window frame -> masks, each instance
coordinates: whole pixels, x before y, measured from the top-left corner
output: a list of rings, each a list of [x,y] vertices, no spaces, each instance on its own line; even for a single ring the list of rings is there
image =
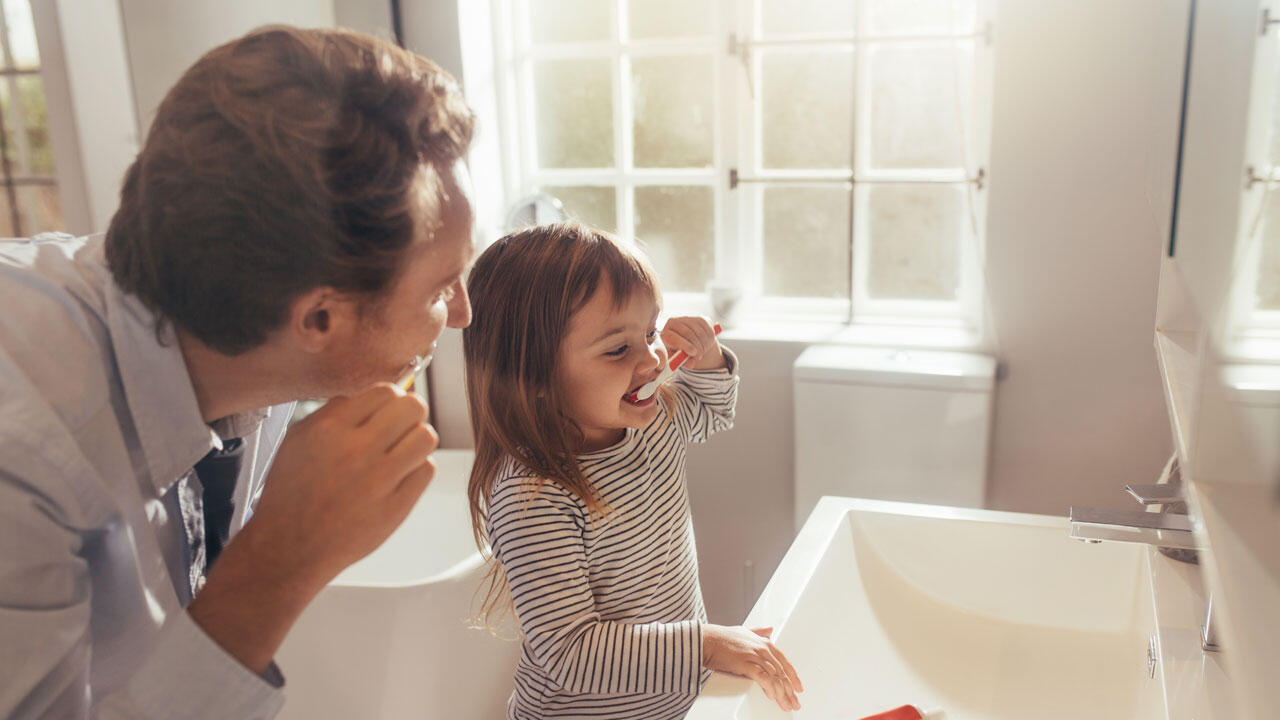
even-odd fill
[[[853,35],[802,36],[801,42],[851,47],[855,65],[854,156],[860,166],[850,170],[793,172],[761,169],[761,103],[753,101],[751,84],[760,78],[761,53],[753,47],[784,47],[793,43],[760,33],[761,0],[711,0],[710,38],[634,40],[627,33],[629,0],[608,0],[611,37],[609,41],[535,47],[530,41],[529,0],[493,0],[499,125],[506,149],[507,195],[510,201],[546,186],[613,186],[618,235],[632,238],[635,225],[634,188],[647,185],[694,185],[713,188],[714,274],[707,282],[730,281],[744,288],[741,315],[755,322],[791,322],[799,319],[836,324],[916,328],[966,333],[974,347],[984,343],[985,169],[989,155],[992,59],[990,1],[976,0],[971,76],[964,150],[966,167],[959,172],[904,171],[887,178],[866,166],[867,123],[870,103],[856,101],[867,96],[866,56],[873,42],[916,42],[953,35],[868,36],[869,3],[859,2]],[[850,298],[767,297],[763,292],[763,180],[787,178],[799,174],[819,177],[824,184],[845,179],[852,217],[849,232],[856,233],[868,214],[856,211],[860,189],[874,182],[942,182],[966,187],[974,231],[968,243],[961,239],[958,296],[956,301],[876,300],[865,289],[868,244],[849,237]],[[652,170],[634,168],[630,59],[665,54],[710,54],[714,84],[712,166],[705,169]],[[537,164],[533,66],[536,59],[609,57],[612,82],[614,169],[540,169]],[[703,292],[666,292],[668,310],[707,313],[711,307]],[[750,68],[745,72],[734,44],[746,41]],[[750,179],[731,188],[730,168],[750,173]]]

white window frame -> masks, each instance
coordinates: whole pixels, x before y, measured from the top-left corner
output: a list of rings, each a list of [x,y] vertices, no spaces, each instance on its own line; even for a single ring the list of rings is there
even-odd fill
[[[1261,274],[1261,254],[1266,228],[1263,220],[1268,200],[1280,191],[1280,165],[1272,165],[1270,155],[1272,114],[1278,111],[1272,105],[1275,84],[1280,73],[1280,30],[1267,26],[1255,45],[1245,148],[1246,165],[1242,187],[1230,292],[1228,298],[1228,321],[1224,346],[1229,356],[1248,361],[1271,360],[1280,356],[1280,310],[1264,310],[1257,306],[1256,300]]]
[[[744,289],[743,314],[752,321],[813,321],[871,326],[934,328],[970,338],[968,345],[983,345],[985,226],[985,190],[972,179],[984,176],[989,150],[991,99],[991,2],[978,0],[966,141],[966,170],[952,173],[900,172],[880,178],[866,166],[868,102],[855,102],[856,167],[849,203],[856,209],[858,186],[873,181],[969,182],[972,214],[977,231],[960,249],[960,283],[957,301],[875,300],[865,290],[868,244],[852,242],[851,299],[768,297],[761,293],[763,247],[762,184],[748,181],[730,189],[729,168],[758,180],[794,177],[799,173],[759,170],[760,134],[759,104],[751,100],[749,83],[760,77],[760,52],[750,52],[750,77],[732,50],[734,42],[768,46],[780,44],[759,33],[759,0],[712,0],[711,39],[627,40],[628,0],[608,0],[613,41],[535,48],[529,39],[528,0],[491,0],[494,23],[495,79],[507,175],[506,194],[509,202],[544,186],[614,186],[618,234],[630,238],[634,231],[634,188],[647,185],[700,185],[714,189],[715,276],[712,280],[735,282]],[[633,168],[630,57],[662,54],[710,54],[715,85],[713,166],[705,169],[655,170]],[[532,65],[538,58],[609,58],[613,81],[614,169],[541,169],[537,167]],[[857,93],[865,98],[868,13],[867,3],[859,1],[854,36],[813,36],[802,40],[853,47]],[[667,308],[693,312],[709,312],[705,293],[666,293]],[[849,179],[848,171],[802,172],[825,183]],[[865,222],[867,213],[854,212],[854,223]]]

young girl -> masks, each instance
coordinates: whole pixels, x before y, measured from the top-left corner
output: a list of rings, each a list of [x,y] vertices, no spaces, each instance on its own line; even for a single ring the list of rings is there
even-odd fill
[[[469,490],[476,540],[487,539],[497,561],[483,611],[487,617],[503,597],[503,576],[524,638],[507,718],[683,718],[713,669],[752,677],[784,710],[798,708],[799,679],[788,661],[769,640],[770,630],[707,624],[697,573],[697,561],[685,483],[685,446],[731,426],[738,382],[735,357],[719,345],[708,321],[694,317],[673,318],[657,333],[660,295],[656,277],[639,251],[605,233],[572,223],[531,228],[500,239],[480,256],[469,278],[474,317],[464,336],[468,391],[476,450]],[[657,376],[670,351],[683,350],[690,356],[671,384],[647,400],[634,401],[627,396]]]

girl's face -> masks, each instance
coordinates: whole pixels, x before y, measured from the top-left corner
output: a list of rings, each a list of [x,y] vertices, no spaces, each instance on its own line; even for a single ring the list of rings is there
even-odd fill
[[[588,452],[608,447],[622,440],[626,428],[643,428],[657,416],[657,395],[634,404],[623,397],[656,378],[667,359],[667,352],[658,335],[656,325],[659,309],[656,299],[644,290],[637,291],[619,308],[614,307],[611,287],[605,282],[600,285],[586,304],[572,316],[557,359],[556,386],[566,413],[581,427],[585,437],[584,446],[577,452]]]

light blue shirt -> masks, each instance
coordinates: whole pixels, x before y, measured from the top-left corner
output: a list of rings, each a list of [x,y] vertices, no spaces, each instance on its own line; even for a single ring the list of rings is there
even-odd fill
[[[283,704],[282,680],[273,665],[266,681],[221,650],[184,611],[193,590],[191,555],[182,519],[183,490],[190,496],[196,462],[225,438],[243,437],[246,448],[236,491],[232,532],[243,526],[287,425],[293,404],[225,418],[210,426],[203,421],[183,357],[172,335],[158,340],[152,315],[138,299],[119,290],[106,267],[102,236],[76,239],[65,235],[46,235],[28,240],[0,240],[0,716],[8,718],[69,717],[120,718],[269,718]]]

